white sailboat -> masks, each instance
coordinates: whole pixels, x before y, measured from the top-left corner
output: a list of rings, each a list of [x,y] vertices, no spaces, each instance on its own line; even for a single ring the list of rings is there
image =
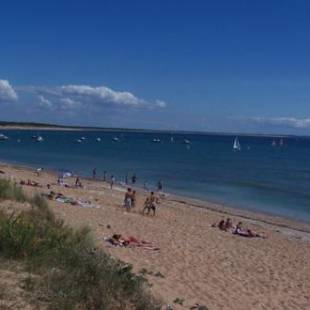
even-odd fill
[[[241,146],[239,141],[237,137],[236,137],[233,144],[233,150],[236,151],[241,151]]]

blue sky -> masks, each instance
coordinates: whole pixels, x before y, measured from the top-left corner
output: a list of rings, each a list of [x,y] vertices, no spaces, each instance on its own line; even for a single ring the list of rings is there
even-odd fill
[[[53,122],[69,124],[145,128],[281,133],[310,134],[310,3],[306,1],[168,1],[15,1],[1,3],[0,18],[0,94],[1,120]]]

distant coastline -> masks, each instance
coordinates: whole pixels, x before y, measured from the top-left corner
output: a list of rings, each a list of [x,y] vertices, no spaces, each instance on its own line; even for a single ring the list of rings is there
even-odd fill
[[[281,134],[263,133],[253,133],[231,132],[222,132],[204,131],[182,130],[156,129],[131,128],[113,127],[82,126],[76,126],[57,124],[34,122],[20,122],[0,121],[0,130],[51,130],[84,131],[92,131],[115,132],[130,132],[153,133],[169,133],[173,135],[180,135],[184,134],[189,135],[206,135],[215,136],[219,135],[228,136],[256,137],[284,138],[310,138],[310,136],[306,135]]]

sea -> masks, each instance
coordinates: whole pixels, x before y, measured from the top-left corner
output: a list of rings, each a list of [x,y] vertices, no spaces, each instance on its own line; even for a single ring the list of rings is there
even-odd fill
[[[102,178],[105,171],[107,179],[113,175],[120,183],[136,174],[138,186],[156,189],[157,183],[161,180],[165,192],[181,195],[222,204],[233,207],[310,222],[310,137],[284,137],[281,142],[281,137],[261,136],[238,136],[241,151],[233,151],[234,135],[200,134],[116,131],[103,131],[9,130],[1,132],[10,138],[0,142],[0,161],[60,171],[67,170],[82,176],[91,177],[93,169],[96,168],[97,177]],[[33,136],[42,136],[44,141],[37,143]]]

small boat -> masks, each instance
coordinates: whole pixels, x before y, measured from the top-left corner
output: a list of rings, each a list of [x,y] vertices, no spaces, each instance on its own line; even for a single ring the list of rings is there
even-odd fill
[[[241,146],[237,137],[236,137],[233,144],[233,150],[236,151],[241,151]]]
[[[191,144],[190,140],[186,139],[184,139],[183,142],[185,144]]]
[[[284,146],[284,141],[282,137],[279,142],[279,146],[281,147]]]
[[[0,136],[0,140],[8,140],[8,137],[5,135],[1,133]]]
[[[96,139],[97,142],[101,142],[101,138],[99,137],[97,138]]]
[[[86,139],[86,138],[84,136],[79,139],[83,141]]]
[[[171,143],[174,143],[174,137],[171,137],[170,139]]]
[[[112,140],[115,142],[119,142],[121,140],[117,137],[113,137]]]
[[[76,142],[78,143],[82,143],[82,140],[81,139],[77,139]]]
[[[42,136],[38,136],[36,139],[36,142],[40,142],[44,141],[43,137]]]
[[[159,143],[162,141],[158,138],[155,138],[151,141],[154,143]]]

